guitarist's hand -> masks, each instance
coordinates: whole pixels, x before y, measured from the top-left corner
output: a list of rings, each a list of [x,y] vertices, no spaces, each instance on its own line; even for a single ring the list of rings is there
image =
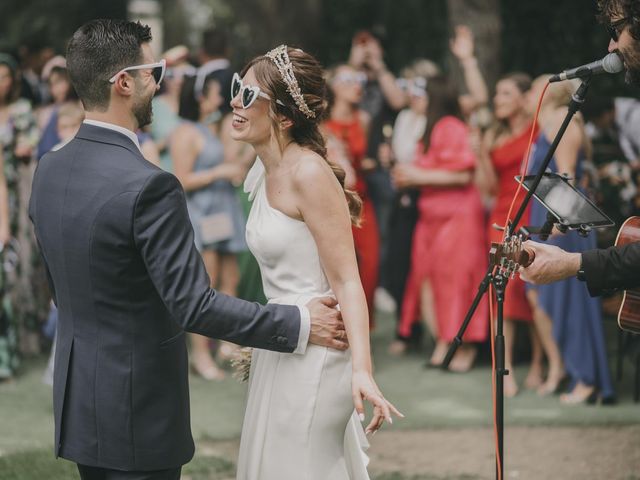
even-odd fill
[[[535,254],[534,260],[529,267],[519,267],[520,277],[525,281],[535,284],[546,284],[565,279],[577,274],[580,267],[581,259],[581,254],[567,252],[555,246],[543,244],[531,241],[527,241],[522,244],[524,248],[532,250]]]

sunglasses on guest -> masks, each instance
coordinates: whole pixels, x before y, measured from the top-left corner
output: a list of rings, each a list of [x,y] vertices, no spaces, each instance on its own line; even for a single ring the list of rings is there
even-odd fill
[[[619,38],[623,31],[630,18],[629,17],[625,17],[612,22],[607,26],[607,30],[610,36],[614,42],[618,42]]]
[[[164,77],[166,69],[166,60],[162,58],[159,62],[147,64],[136,65],[124,68],[111,77],[109,80],[110,83],[114,83],[119,76],[129,71],[135,70],[152,69],[152,75],[156,84],[159,85]]]
[[[233,74],[231,86],[231,93],[232,99],[237,97],[239,95],[240,97],[242,108],[245,109],[249,108],[255,101],[259,97],[267,100],[271,100],[271,97],[265,93],[261,91],[260,87],[256,86],[244,85],[240,76],[237,72]],[[284,107],[284,104],[280,100],[276,100],[276,103]]]
[[[196,66],[188,65],[181,65],[183,66],[178,66],[170,68],[167,68],[165,74],[165,78],[170,79],[181,79],[187,76],[195,76],[197,72]]]
[[[353,73],[342,73],[335,76],[334,81],[335,82],[351,84],[357,84],[364,85],[367,81],[367,74],[360,72],[355,72]]]

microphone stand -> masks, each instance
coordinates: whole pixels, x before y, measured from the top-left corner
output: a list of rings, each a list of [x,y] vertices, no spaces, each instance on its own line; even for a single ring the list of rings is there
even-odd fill
[[[505,345],[503,331],[503,317],[504,295],[509,278],[499,268],[495,270],[495,265],[490,265],[485,276],[457,334],[452,343],[442,364],[442,368],[446,370],[457,349],[463,342],[462,338],[479,303],[486,292],[491,283],[496,291],[497,312],[496,329],[494,348],[496,378],[495,385],[497,442],[496,479],[503,479],[504,469],[504,376],[510,373],[505,368]],[[506,225],[504,239],[506,240],[513,236],[516,228],[522,217],[556,150],[558,145],[572,118],[580,109],[584,102],[591,78],[590,76],[585,78],[579,88],[573,95],[564,120],[554,139],[530,188],[520,206],[512,222]]]

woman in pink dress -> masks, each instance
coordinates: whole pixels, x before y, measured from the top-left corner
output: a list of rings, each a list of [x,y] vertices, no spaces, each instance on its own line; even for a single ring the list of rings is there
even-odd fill
[[[418,204],[419,216],[413,239],[411,269],[403,302],[398,334],[405,337],[409,335],[412,325],[421,316],[426,322],[436,340],[436,346],[428,364],[436,366],[441,364],[449,346],[456,334],[476,294],[487,268],[484,220],[480,195],[472,181],[476,160],[469,141],[469,131],[461,116],[457,91],[445,77],[438,76],[429,80],[427,90],[429,104],[427,114],[428,124],[413,165],[398,165],[393,172],[394,182],[398,188],[421,187]],[[466,331],[463,344],[448,367],[455,371],[465,371],[471,368],[476,352],[476,347],[468,343],[486,341],[488,322],[488,304],[485,296],[478,307]]]

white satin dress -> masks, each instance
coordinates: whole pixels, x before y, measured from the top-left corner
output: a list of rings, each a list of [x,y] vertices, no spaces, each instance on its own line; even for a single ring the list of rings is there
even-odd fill
[[[280,353],[258,349],[253,350],[246,410],[243,425],[237,473],[237,480],[368,480],[366,450],[368,443],[362,426],[355,413],[351,393],[351,351],[340,351],[309,344],[304,355]],[[316,244],[306,224],[270,207],[266,196],[265,173],[262,163],[257,159],[245,182],[245,190],[253,201],[246,228],[247,244],[259,263],[265,293],[270,303],[304,305],[313,297],[333,295],[322,267]]]

